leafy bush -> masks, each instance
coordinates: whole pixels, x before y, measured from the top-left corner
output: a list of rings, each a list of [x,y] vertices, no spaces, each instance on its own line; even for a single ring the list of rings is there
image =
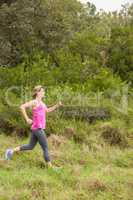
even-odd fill
[[[113,74],[109,69],[105,68],[101,68],[99,71],[99,73],[95,74],[92,79],[88,80],[85,84],[85,85],[87,89],[87,83],[88,85],[88,89],[91,91],[95,91],[93,92],[100,91],[104,91],[106,93],[110,90],[114,91],[119,89],[123,87],[125,85],[124,81],[123,83],[119,76]]]

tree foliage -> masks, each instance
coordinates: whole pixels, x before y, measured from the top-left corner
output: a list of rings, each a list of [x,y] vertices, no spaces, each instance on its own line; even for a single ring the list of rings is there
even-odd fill
[[[6,1],[2,0],[0,3],[0,66],[9,67],[13,67],[17,69],[16,66],[18,65],[22,66],[21,75],[24,71],[26,73],[34,71],[35,60],[35,54],[40,55],[39,59],[45,60],[48,65],[46,68],[45,64],[41,66],[40,60],[35,64],[39,68],[43,69],[51,81],[51,83],[57,82],[58,83],[63,82],[78,83],[87,81],[93,77],[97,76],[101,69],[105,68],[105,72],[108,67],[111,72],[117,73],[122,79],[132,83],[133,85],[133,67],[133,27],[132,29],[133,21],[133,5],[125,4],[120,12],[111,12],[107,13],[103,11],[97,12],[95,5],[89,2],[86,4],[82,4],[76,0],[15,0]]]

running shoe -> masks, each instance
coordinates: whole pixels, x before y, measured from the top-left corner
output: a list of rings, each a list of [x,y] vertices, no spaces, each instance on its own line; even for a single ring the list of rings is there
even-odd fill
[[[13,154],[13,150],[11,149],[7,149],[5,153],[5,158],[6,160],[10,160],[11,159]]]

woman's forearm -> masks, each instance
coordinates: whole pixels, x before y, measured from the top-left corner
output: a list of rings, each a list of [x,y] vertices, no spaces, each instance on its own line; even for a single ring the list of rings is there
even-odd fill
[[[57,103],[56,105],[52,106],[47,109],[47,112],[51,112],[57,109],[59,106]]]

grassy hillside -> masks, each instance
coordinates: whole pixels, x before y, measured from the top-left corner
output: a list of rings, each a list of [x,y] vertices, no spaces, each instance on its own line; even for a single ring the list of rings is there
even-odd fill
[[[119,12],[113,12],[107,13],[102,10],[97,12],[96,6],[88,1],[88,4],[82,4],[77,0],[42,0],[44,1],[36,0],[31,1],[27,0],[1,0],[0,5],[0,122],[0,200],[132,200],[133,182],[133,87],[133,5],[124,4]],[[49,107],[62,100],[64,106],[53,113],[48,113],[46,134],[47,132],[50,152],[54,164],[58,166],[62,166],[62,169],[55,171],[46,168],[43,158],[41,149],[38,144],[32,152],[21,152],[15,155],[11,161],[3,161],[5,150],[28,142],[28,137],[31,131],[20,113],[20,105],[32,99],[33,88],[37,85],[42,85],[45,89],[45,94],[44,103]],[[27,111],[28,117],[32,117],[31,109]]]
[[[62,166],[62,169],[55,171],[46,168],[44,163],[41,149],[38,143],[36,147],[33,151],[25,152],[20,152],[15,155],[11,161],[3,162],[1,159],[0,166],[0,200],[30,200],[28,199],[47,200],[132,200],[133,180],[133,151],[131,134],[123,140],[128,144],[123,146],[117,139],[118,143],[110,145],[109,142],[114,136],[122,138],[122,131],[127,131],[113,127],[113,122],[98,122],[95,124],[90,125],[84,122],[78,122],[76,123],[68,121],[61,121],[60,126],[64,124],[64,131],[62,135],[60,133],[55,135],[52,133],[48,138],[50,154],[54,164],[58,166]],[[0,156],[3,157],[6,148],[14,147],[20,144],[28,143],[28,138],[22,138],[15,136],[13,137],[0,134]],[[87,130],[88,142],[83,142],[79,140]],[[105,138],[106,133],[113,136],[112,137]],[[79,141],[77,142],[75,134],[77,134]],[[111,131],[105,131],[110,128]]]

